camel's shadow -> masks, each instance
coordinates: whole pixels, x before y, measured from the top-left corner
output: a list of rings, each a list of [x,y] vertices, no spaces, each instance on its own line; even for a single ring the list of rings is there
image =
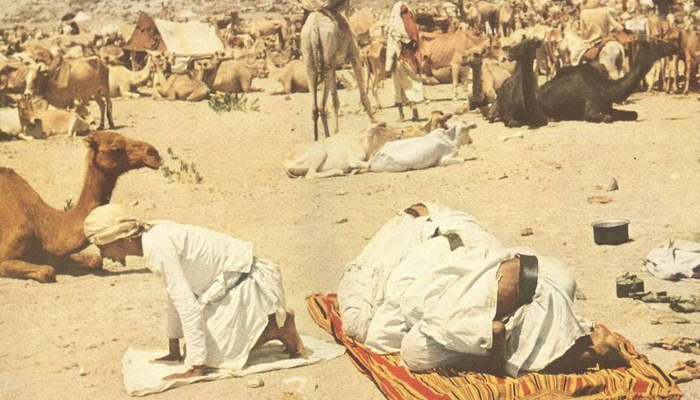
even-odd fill
[[[96,269],[87,268],[72,261],[66,261],[55,266],[57,275],[64,275],[76,277],[91,275],[102,277],[138,274],[145,274],[150,273],[150,270],[146,268],[134,269],[128,269],[113,271],[102,268]]]

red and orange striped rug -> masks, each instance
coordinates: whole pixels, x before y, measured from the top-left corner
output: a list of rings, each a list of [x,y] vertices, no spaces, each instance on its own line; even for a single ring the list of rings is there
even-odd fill
[[[390,400],[541,400],[548,399],[625,400],[656,400],[660,399],[679,400],[682,396],[680,389],[666,374],[643,355],[639,354],[625,338],[617,335],[624,344],[623,350],[633,358],[631,369],[603,370],[581,374],[561,375],[530,374],[517,378],[502,378],[486,374],[462,372],[446,369],[437,369],[429,373],[412,373],[402,366],[398,355],[379,355],[344,334],[335,294],[323,295],[313,295],[307,298],[307,305],[311,316],[318,325],[332,335],[338,343],[344,345],[354,365],[374,382],[383,394]]]

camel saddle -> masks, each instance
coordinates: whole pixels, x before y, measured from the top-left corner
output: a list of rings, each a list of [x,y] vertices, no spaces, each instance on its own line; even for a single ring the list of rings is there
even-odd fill
[[[48,67],[48,79],[53,82],[58,89],[64,89],[68,86],[70,78],[70,71],[71,67],[70,62],[64,60],[63,57],[58,56],[53,59]]]
[[[615,37],[609,36],[604,39],[586,50],[586,51],[582,57],[582,61],[585,61],[589,63],[593,62],[598,60],[599,53],[606,44],[612,41],[615,41]]]

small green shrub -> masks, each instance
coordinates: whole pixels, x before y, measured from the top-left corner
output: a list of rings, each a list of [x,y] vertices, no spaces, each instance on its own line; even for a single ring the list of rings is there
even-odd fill
[[[242,94],[223,93],[218,92],[210,96],[209,101],[209,105],[215,112],[219,113],[235,111],[240,111],[244,112],[251,111],[259,111],[260,107],[258,103],[259,99],[254,99],[248,103],[248,99]]]
[[[167,153],[170,158],[170,163],[162,166],[161,169],[162,174],[171,182],[177,181],[183,183],[190,183],[199,184],[203,182],[203,178],[197,169],[195,162],[188,163],[175,154],[171,147],[167,147]]]

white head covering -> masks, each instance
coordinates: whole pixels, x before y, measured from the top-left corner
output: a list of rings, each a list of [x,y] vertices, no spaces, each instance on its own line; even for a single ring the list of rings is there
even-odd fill
[[[411,40],[405,28],[404,22],[401,16],[401,9],[404,4],[402,1],[397,1],[394,5],[391,12],[390,16],[389,27],[389,31],[390,35],[404,42],[408,42]]]
[[[130,216],[121,206],[113,204],[108,204],[96,208],[89,214],[84,223],[84,233],[88,240],[91,244],[102,245],[108,244],[118,240],[131,238],[140,236],[145,231],[149,229],[151,225]]]

